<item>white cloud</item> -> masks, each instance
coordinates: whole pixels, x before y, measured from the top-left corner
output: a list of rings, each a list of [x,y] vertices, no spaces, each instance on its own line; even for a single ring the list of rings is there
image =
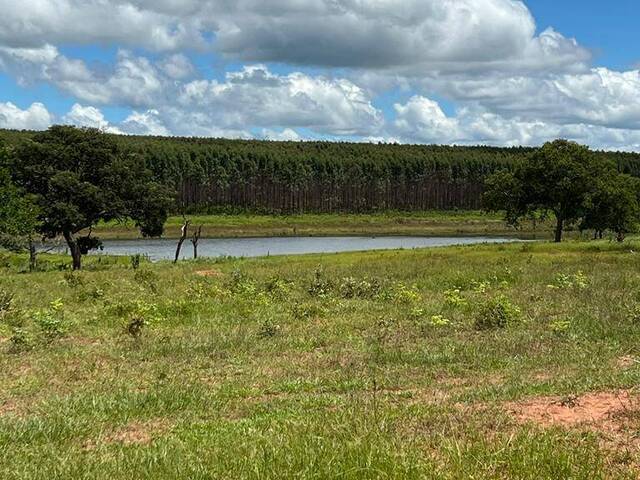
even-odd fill
[[[9,101],[5,103],[0,103],[0,128],[16,129],[43,130],[50,126],[53,122],[53,117],[42,103],[34,103],[24,111]]]
[[[313,77],[299,72],[286,75],[277,75],[270,72],[265,66],[246,67],[241,71],[227,74],[226,82],[199,80],[185,84],[177,100],[183,109],[204,113],[217,125],[233,128],[241,128],[248,125],[270,128],[277,126],[311,128],[318,132],[333,135],[362,135],[379,129],[383,123],[382,115],[373,105],[363,90],[348,80]]]
[[[281,131],[277,131],[266,129],[262,129],[262,138],[266,140],[279,141],[300,141],[304,139],[294,130],[289,128],[286,128]]]
[[[629,150],[640,151],[640,130],[614,128],[582,123],[571,123],[563,124],[551,121],[529,120],[517,117],[507,118],[478,107],[469,107],[458,110],[454,116],[447,116],[437,102],[421,96],[414,96],[405,104],[395,104],[396,119],[392,127],[394,134],[404,142],[411,143],[515,145],[526,145],[535,146],[557,138],[565,138],[589,145],[594,148]]]

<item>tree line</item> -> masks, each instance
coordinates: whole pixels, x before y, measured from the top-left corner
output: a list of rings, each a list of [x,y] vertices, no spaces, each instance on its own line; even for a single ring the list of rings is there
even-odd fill
[[[169,212],[185,210],[184,198],[175,191],[176,179],[169,172],[179,176],[201,164],[185,150],[177,156],[182,164],[171,163],[169,156],[149,161],[147,154],[160,146],[184,144],[188,149],[203,145],[204,152],[212,152],[212,145],[224,146],[229,152],[221,164],[211,155],[211,165],[225,165],[214,175],[215,170],[201,172],[200,182],[217,182],[217,175],[232,175],[239,181],[246,176],[247,183],[258,175],[268,176],[272,182],[292,182],[284,186],[290,189],[303,188],[309,171],[319,174],[331,192],[331,178],[339,172],[354,182],[352,195],[342,199],[341,209],[358,212],[373,196],[353,179],[374,182],[403,178],[405,182],[443,180],[450,192],[462,192],[455,189],[457,182],[474,181],[478,184],[477,205],[489,210],[503,211],[507,222],[516,225],[524,218],[555,218],[555,240],[559,242],[567,225],[593,231],[596,238],[612,231],[621,242],[628,233],[636,231],[640,222],[640,179],[636,154],[593,152],[587,147],[563,140],[548,143],[537,149],[515,148],[509,149],[372,145],[316,143],[300,144],[253,142],[168,140],[118,137],[93,129],[55,126],[44,132],[20,135],[6,146],[0,141],[0,246],[17,251],[27,250],[30,255],[30,269],[36,269],[36,242],[40,239],[63,239],[71,255],[73,269],[81,269],[83,255],[101,246],[101,240],[92,235],[92,228],[102,221],[133,221],[144,237],[161,236]],[[314,149],[345,153],[343,158],[303,156]],[[189,231],[189,223],[186,217],[176,254],[176,261]],[[456,195],[450,194],[439,208],[455,206]],[[196,253],[201,230],[196,230],[191,241]],[[234,148],[246,152],[247,159],[233,157]],[[409,209],[419,209],[422,204],[416,201],[404,205]],[[396,152],[385,161],[384,153]],[[308,159],[297,165],[296,158]],[[297,158],[291,151],[303,152]],[[301,172],[299,178],[291,172]],[[303,212],[306,205],[298,205]]]
[[[122,150],[134,155],[152,172],[153,179],[176,192],[175,213],[214,213],[224,211],[249,211],[263,213],[302,213],[365,212],[391,210],[414,211],[434,209],[480,209],[485,178],[496,171],[512,169],[533,152],[532,148],[517,147],[509,148],[340,143],[334,142],[283,142],[215,139],[150,137],[108,135]],[[640,176],[640,155],[628,153],[596,152],[597,157],[613,161],[621,172]],[[12,145],[20,144],[35,134],[28,132],[5,131],[0,134]]]

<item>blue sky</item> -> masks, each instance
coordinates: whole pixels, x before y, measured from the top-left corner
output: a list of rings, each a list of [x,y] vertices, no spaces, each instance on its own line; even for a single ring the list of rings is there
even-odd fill
[[[91,126],[126,134],[180,135],[298,140],[319,139],[455,144],[534,145],[562,136],[599,148],[640,151],[640,55],[636,41],[640,4],[630,0],[602,1],[432,0],[380,0],[365,2],[354,0],[238,0],[234,3],[220,0],[115,0],[108,5],[97,0],[0,0],[0,127],[42,129],[55,123]]]

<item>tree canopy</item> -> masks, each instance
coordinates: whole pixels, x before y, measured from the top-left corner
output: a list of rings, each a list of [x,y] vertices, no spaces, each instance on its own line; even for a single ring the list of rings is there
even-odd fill
[[[556,220],[555,241],[560,243],[566,225],[580,221],[581,228],[592,228],[601,232],[608,229],[615,232],[621,238],[635,227],[639,213],[638,202],[639,182],[628,175],[619,173],[614,163],[597,157],[587,147],[565,140],[556,140],[533,152],[528,159],[522,161],[511,171],[500,171],[488,177],[485,184],[486,189],[483,198],[485,208],[495,211],[504,211],[507,222],[516,225],[523,218],[539,212],[544,216],[552,213]]]
[[[16,147],[10,169],[15,184],[25,192],[33,196],[39,209],[39,232],[47,238],[64,237],[73,259],[73,269],[81,269],[81,255],[100,246],[99,240],[91,236],[91,228],[101,221],[115,221],[133,220],[144,236],[160,236],[172,201],[172,192],[154,181],[151,173],[140,158],[133,154],[124,152],[113,138],[96,129],[81,129],[64,126],[55,126]]]

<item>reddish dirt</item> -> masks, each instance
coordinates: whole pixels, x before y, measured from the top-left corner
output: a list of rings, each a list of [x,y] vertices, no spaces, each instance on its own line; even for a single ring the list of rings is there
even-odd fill
[[[556,425],[568,427],[584,424],[589,424],[604,427],[615,427],[615,421],[617,417],[626,413],[637,412],[640,407],[639,399],[631,395],[630,391],[613,391],[587,394],[581,397],[552,398],[548,397],[537,398],[527,401],[509,404],[508,409],[519,422],[532,422],[544,426],[552,426]]]

